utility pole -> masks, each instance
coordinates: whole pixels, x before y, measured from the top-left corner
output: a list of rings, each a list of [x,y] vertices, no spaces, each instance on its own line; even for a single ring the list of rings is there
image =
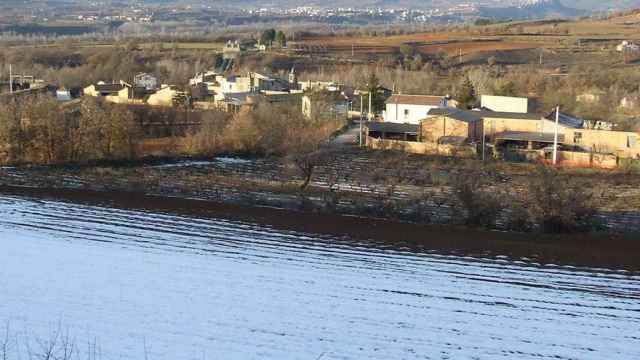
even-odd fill
[[[373,114],[372,111],[372,93],[370,89],[369,94],[369,105],[368,120],[370,121],[373,119],[371,119]]]
[[[359,146],[362,147],[363,145],[363,121],[362,116],[359,122]]]
[[[361,91],[360,93],[361,100],[360,103],[360,122],[359,129],[360,127],[359,138],[359,144],[361,148],[362,146],[362,141],[363,143],[362,135],[362,131],[364,118],[363,105],[364,107],[363,100],[363,96]]]
[[[540,54],[540,58],[539,63],[542,67],[543,63],[543,59],[544,49],[541,49]]]
[[[10,94],[13,94],[13,81],[12,68],[12,64],[9,64],[9,80]]]
[[[553,158],[553,165],[557,165],[557,157],[558,139],[559,114],[559,111],[560,107],[558,106],[557,106],[556,111],[555,128],[554,133],[554,137]]]
[[[484,163],[485,159],[485,132],[484,121],[483,119],[481,124],[482,128],[482,160]]]

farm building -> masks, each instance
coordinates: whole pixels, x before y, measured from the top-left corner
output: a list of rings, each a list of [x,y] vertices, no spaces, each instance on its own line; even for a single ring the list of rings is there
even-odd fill
[[[419,126],[412,124],[389,123],[385,122],[368,122],[365,127],[366,131],[366,136],[369,138],[386,140],[385,139],[406,141],[413,142],[417,142],[419,134]]]
[[[482,139],[482,127],[483,119],[475,112],[449,108],[437,108],[429,111],[428,117],[420,122],[420,126],[421,140],[426,142],[443,143],[460,143],[477,141]]]
[[[588,152],[613,154],[621,158],[640,158],[640,137],[638,133],[632,132],[614,131],[587,129],[568,129],[565,133],[565,144],[581,148]]]

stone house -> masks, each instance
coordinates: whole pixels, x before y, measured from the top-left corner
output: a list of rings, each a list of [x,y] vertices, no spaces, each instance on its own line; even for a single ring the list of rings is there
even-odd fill
[[[449,108],[439,108],[430,110],[427,118],[423,119],[420,123],[420,140],[424,142],[443,143],[454,143],[459,144],[467,142],[474,142],[482,139],[483,118],[475,112]]]
[[[564,140],[565,145],[575,146],[588,152],[613,154],[620,158],[640,158],[640,134],[633,132],[616,131],[585,129],[568,129],[565,133]]]

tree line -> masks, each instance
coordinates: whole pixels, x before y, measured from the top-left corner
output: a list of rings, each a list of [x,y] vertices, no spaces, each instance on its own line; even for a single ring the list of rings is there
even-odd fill
[[[176,149],[168,147],[162,151],[169,156],[194,155],[214,155],[220,153],[238,153],[262,155],[303,156],[314,152],[336,131],[346,124],[346,119],[328,118],[321,114],[310,118],[304,116],[297,104],[274,105],[263,103],[254,108],[247,108],[233,115],[218,111],[197,111],[121,105],[84,97],[79,104],[64,105],[47,96],[16,97],[0,102],[0,164],[52,164],[83,163],[99,160],[133,160],[146,156],[144,143],[153,139],[172,139],[172,143],[182,144]]]
[[[15,98],[0,104],[0,161],[11,164],[22,163],[49,164],[75,162],[83,162],[99,159],[131,159],[137,156],[137,144],[143,138],[143,133],[132,112],[124,107],[116,106],[85,98],[77,109],[68,108],[49,97],[29,97],[27,98]]]

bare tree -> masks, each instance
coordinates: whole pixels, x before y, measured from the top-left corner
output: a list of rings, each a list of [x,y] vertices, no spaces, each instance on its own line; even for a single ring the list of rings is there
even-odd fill
[[[295,153],[289,156],[290,159],[302,176],[303,182],[300,186],[300,190],[303,191],[308,188],[318,167],[325,165],[330,162],[333,156],[331,151],[324,149],[311,152],[301,152]]]
[[[531,206],[532,214],[545,232],[559,232],[590,231],[598,228],[599,224],[595,212],[597,200],[593,192],[588,191],[590,186],[581,182],[569,179],[557,170],[549,167],[540,166],[536,171],[536,175],[529,178],[528,184],[529,202]]]

